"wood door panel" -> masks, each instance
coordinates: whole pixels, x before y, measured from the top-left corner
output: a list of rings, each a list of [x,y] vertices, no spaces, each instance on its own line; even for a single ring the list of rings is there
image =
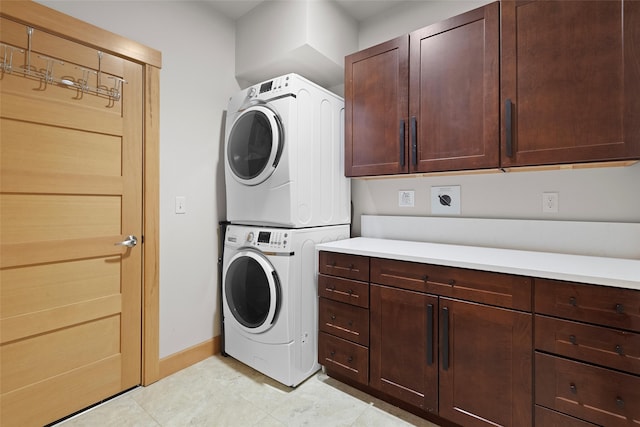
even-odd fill
[[[120,316],[116,315],[87,323],[82,323],[69,328],[59,329],[47,334],[39,334],[26,339],[12,342],[5,345],[0,349],[0,357],[7,363],[15,367],[11,370],[3,370],[1,374],[1,390],[3,394],[47,379],[64,373],[76,367],[93,363],[120,353],[119,331],[120,327]],[[47,353],[42,352],[43,347],[47,349]]]
[[[438,301],[436,297],[405,290],[371,284],[370,297],[370,386],[413,405],[434,412],[438,412],[438,381],[436,339],[438,327],[437,311]],[[428,357],[431,348],[431,358]]]
[[[38,241],[75,239],[90,236],[116,235],[121,233],[121,197],[115,196],[82,196],[5,194],[0,196],[1,214],[3,219],[0,229],[4,243],[8,244]]]
[[[2,417],[3,427],[43,426],[43,420],[54,421],[99,401],[104,398],[115,394],[122,390],[120,379],[122,360],[120,354],[97,362],[49,379],[2,395],[1,402],[3,410]]]
[[[637,29],[640,24],[640,5],[634,1],[551,1],[517,2],[502,2],[502,115],[506,117],[505,100],[510,99],[513,104],[513,156],[508,157],[506,143],[502,145],[502,166],[537,165],[625,159],[640,157],[640,104],[634,94],[640,90],[640,68],[637,63],[640,34]],[[507,140],[506,126],[503,126],[503,142]]]
[[[440,298],[440,311],[442,316],[448,316],[449,334],[443,331],[440,340],[440,415],[461,425],[472,427],[499,425],[517,427],[531,425],[532,415],[532,315],[515,311],[467,302]],[[445,364],[445,351],[449,351],[448,368]],[[444,318],[439,322],[444,325]]]
[[[101,70],[100,82],[105,86],[111,73],[126,80],[119,99],[80,91],[33,76],[4,72],[0,81],[0,104],[2,148],[1,220],[2,280],[0,289],[3,299],[0,328],[2,354],[0,370],[10,376],[6,387],[18,387],[12,390],[3,387],[0,399],[3,426],[41,426],[141,383],[141,309],[142,247],[126,248],[114,245],[130,234],[142,239],[143,66],[103,53],[101,63],[97,49],[57,37],[36,28],[33,33],[32,68],[42,72],[48,63],[39,54],[64,60],[64,64],[54,63],[53,74],[56,79],[63,77],[76,81],[88,75],[88,87],[100,84],[95,71]],[[24,26],[2,22],[1,42],[23,46],[27,39]],[[14,55],[14,66],[25,65],[25,53]],[[87,66],[93,70],[86,74],[76,65]]]
[[[119,293],[121,272],[120,264],[117,256],[107,258],[96,258],[60,263],[35,265],[27,268],[10,268],[2,271],[3,286],[0,290],[0,309],[3,319],[32,312],[37,312],[87,301]]]
[[[24,90],[30,90],[28,94],[22,96],[11,91],[16,87],[6,88],[10,83],[7,77],[0,80],[0,90],[2,94],[0,105],[3,117],[12,119],[37,122],[43,124],[96,132],[104,134],[122,135],[123,129],[123,121],[119,112],[96,115],[96,111],[82,106],[79,100],[74,99],[69,89],[51,85],[43,92],[57,94],[49,98],[35,90],[33,85],[27,85]],[[97,108],[105,108],[105,101],[94,102]],[[26,78],[18,76],[10,76],[18,80]],[[87,94],[84,98],[90,98]]]
[[[38,334],[45,333],[68,327],[102,317],[111,316],[123,311],[123,299],[120,293],[96,299],[84,301],[71,305],[56,307],[46,310],[27,313],[11,317],[1,318],[0,323],[0,343],[4,344]],[[8,362],[3,360],[2,363]]]
[[[497,2],[410,33],[410,117],[417,117],[417,159],[412,159],[411,172],[422,172],[488,168],[497,168],[499,163],[499,5]]]
[[[352,176],[394,174],[408,171],[408,124],[407,120],[408,104],[408,36],[405,35],[345,58],[345,175]],[[405,159],[404,165],[401,160],[401,151]],[[401,121],[405,121],[405,127],[401,129]],[[401,145],[401,138],[406,142],[403,148]]]
[[[33,174],[51,174],[60,173],[68,175],[91,175],[121,177],[122,173],[122,141],[121,137],[77,130],[2,119],[0,123],[2,142],[0,149],[0,165],[4,174],[7,170],[16,171],[23,171]]]

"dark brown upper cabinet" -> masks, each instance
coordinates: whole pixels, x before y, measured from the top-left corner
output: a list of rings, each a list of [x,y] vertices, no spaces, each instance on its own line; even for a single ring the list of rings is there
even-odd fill
[[[499,167],[499,3],[496,2],[348,56],[345,60],[345,172],[347,176],[360,176],[491,168]]]
[[[503,119],[501,141],[501,163],[502,167],[620,160],[640,158],[640,1],[503,1],[501,12],[502,44],[501,58],[502,74],[501,112]]]
[[[345,57],[345,176],[387,175],[408,172],[406,134],[405,127],[408,113],[408,35],[400,37]]]

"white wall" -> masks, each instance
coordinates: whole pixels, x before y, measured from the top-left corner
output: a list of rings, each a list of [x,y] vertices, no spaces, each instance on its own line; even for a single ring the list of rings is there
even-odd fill
[[[225,216],[224,175],[222,157],[223,116],[229,97],[240,89],[234,75],[235,53],[235,27],[233,22],[219,14],[204,2],[188,1],[82,1],[48,0],[40,3],[158,50],[162,52],[160,99],[160,357],[164,357],[205,341],[220,334],[217,276],[218,243],[217,225]],[[174,202],[177,195],[187,197],[187,214],[179,215],[174,214]]]
[[[461,185],[461,217],[535,219],[603,221],[640,223],[640,192],[637,187],[640,182],[640,163],[630,167],[530,172],[516,172],[479,175],[468,175],[410,178],[393,178],[369,180],[352,179],[352,199],[354,208],[353,235],[360,235],[360,214],[431,216],[430,186]],[[360,24],[359,49],[366,48],[490,2],[481,0],[477,1],[421,1],[405,2],[393,9]],[[559,213],[551,214],[542,212],[542,193],[546,191],[559,192]],[[399,190],[415,190],[415,208],[398,207],[398,194]]]
[[[262,3],[237,20],[236,45],[236,74],[238,78],[255,84],[283,74],[295,72],[324,87],[336,86],[342,84],[344,73],[344,56],[357,48],[358,39],[357,22],[334,3],[325,1],[292,1],[270,0]]]

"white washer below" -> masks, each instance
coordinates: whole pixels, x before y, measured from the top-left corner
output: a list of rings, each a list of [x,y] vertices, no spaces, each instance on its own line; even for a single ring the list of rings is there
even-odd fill
[[[316,244],[349,238],[349,225],[344,225],[297,229],[270,228],[255,226],[228,225],[226,233],[223,261],[223,298],[224,352],[268,376],[286,385],[295,387],[319,369],[317,358],[318,313]]]

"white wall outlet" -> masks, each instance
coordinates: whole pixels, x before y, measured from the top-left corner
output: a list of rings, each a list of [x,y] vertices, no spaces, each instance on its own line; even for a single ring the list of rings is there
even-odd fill
[[[461,209],[461,199],[460,195],[461,193],[460,186],[453,186],[441,187],[431,187],[431,215],[460,215]]]
[[[186,197],[184,196],[176,196],[175,201],[175,213],[178,214],[186,214]]]
[[[542,211],[545,213],[555,213],[559,212],[559,192],[544,192],[542,196]]]
[[[400,190],[399,193],[398,206],[401,207],[414,207],[415,205],[415,191],[413,190]]]

